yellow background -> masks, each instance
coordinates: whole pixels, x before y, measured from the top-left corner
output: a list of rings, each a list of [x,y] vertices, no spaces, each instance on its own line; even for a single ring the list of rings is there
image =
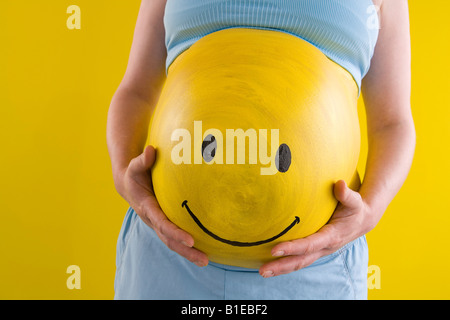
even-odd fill
[[[140,1],[75,0],[71,1],[21,1],[7,0],[2,2],[0,13],[0,288],[0,299],[111,299],[113,295],[116,239],[128,205],[114,191],[105,139],[106,116],[111,98],[124,74]],[[449,195],[450,187],[450,105],[447,95],[450,91],[450,65],[447,59],[450,48],[450,2],[445,0],[428,2],[413,0],[410,5],[413,63],[413,82],[412,105],[417,131],[417,149],[410,175],[378,226],[367,235],[370,251],[370,265],[380,266],[381,288],[369,290],[369,299],[450,299],[450,273],[449,245],[450,207]],[[81,29],[69,30],[66,25],[68,5],[77,4],[81,10]],[[81,289],[69,290],[66,285],[68,265],[78,265],[81,270]],[[363,105],[360,101],[361,121],[364,130]],[[364,151],[359,168],[364,169]],[[363,151],[367,148],[364,140]]]

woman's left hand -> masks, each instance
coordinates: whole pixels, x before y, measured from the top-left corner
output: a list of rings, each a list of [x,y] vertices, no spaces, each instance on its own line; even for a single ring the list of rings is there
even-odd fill
[[[289,273],[304,268],[323,256],[333,253],[346,244],[366,233],[374,227],[371,216],[369,207],[364,201],[359,193],[350,189],[343,180],[339,180],[334,187],[334,194],[339,203],[329,222],[317,232],[307,237],[278,244],[272,250],[272,256],[281,258],[265,264],[260,268],[259,273],[265,278]]]

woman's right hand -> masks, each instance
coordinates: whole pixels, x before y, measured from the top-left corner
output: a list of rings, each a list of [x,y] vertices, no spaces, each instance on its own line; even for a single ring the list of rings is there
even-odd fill
[[[160,207],[154,194],[151,177],[151,168],[155,162],[156,150],[151,146],[147,146],[144,150],[142,154],[131,160],[128,166],[124,172],[121,179],[123,194],[125,199],[145,223],[154,230],[160,239],[172,250],[176,252],[190,261],[201,267],[208,265],[208,258],[204,253],[194,248],[194,239],[190,234],[170,222]]]

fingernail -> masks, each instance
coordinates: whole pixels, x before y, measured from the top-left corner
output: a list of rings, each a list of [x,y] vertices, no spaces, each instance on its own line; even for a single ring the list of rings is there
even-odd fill
[[[274,276],[274,275],[273,271],[265,271],[262,275],[264,278],[268,278]]]
[[[205,264],[199,261],[195,261],[197,262],[193,262],[199,267],[202,267],[207,266]]]
[[[285,254],[285,252],[283,251],[278,251],[274,253],[273,256],[276,257],[284,256]]]
[[[193,247],[184,241],[181,242],[181,243],[186,246],[189,247]]]

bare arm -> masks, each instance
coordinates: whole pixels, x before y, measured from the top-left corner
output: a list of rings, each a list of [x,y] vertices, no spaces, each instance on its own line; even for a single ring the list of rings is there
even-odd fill
[[[359,193],[372,209],[373,227],[403,184],[409,172],[415,148],[415,131],[410,102],[411,88],[411,58],[409,28],[408,5],[407,0],[384,0],[381,10],[381,29],[370,71],[364,79],[362,87],[367,116],[368,136],[368,157],[364,182]]]
[[[121,180],[131,160],[142,153],[147,137],[150,118],[159,96],[165,77],[165,65],[166,51],[164,41],[164,34],[163,17],[165,0],[143,0],[136,24],[134,36],[126,72],[112,100],[109,110],[107,124],[107,142],[111,160],[114,178],[118,192],[123,195]]]
[[[310,265],[319,258],[335,251],[347,243],[363,235],[375,227],[391,201],[397,193],[404,182],[410,169],[415,147],[415,132],[410,103],[411,80],[410,61],[411,63],[408,5],[407,0],[383,0],[380,13],[381,19],[381,28],[370,70],[363,80],[362,89],[367,115],[369,149],[365,177],[359,192],[351,191],[342,180],[335,184],[334,191],[339,204],[328,224],[316,233],[305,238],[279,244],[272,249],[273,256],[282,256],[283,258],[260,267],[260,274],[267,277],[288,273]]]
[[[165,80],[165,67],[166,51],[164,38],[165,34],[163,19],[166,0],[143,0],[140,9],[137,21],[128,64],[124,77],[111,102],[108,114],[107,127],[107,143],[111,161],[114,181],[117,191],[130,205],[144,222],[150,227],[154,229],[160,239],[171,249],[200,266],[206,265],[208,260],[205,254],[193,248],[194,240],[188,233],[182,230],[169,221],[159,206],[153,191],[151,180],[151,168],[155,160],[155,149],[150,146],[145,147],[150,119],[157,102]]]

